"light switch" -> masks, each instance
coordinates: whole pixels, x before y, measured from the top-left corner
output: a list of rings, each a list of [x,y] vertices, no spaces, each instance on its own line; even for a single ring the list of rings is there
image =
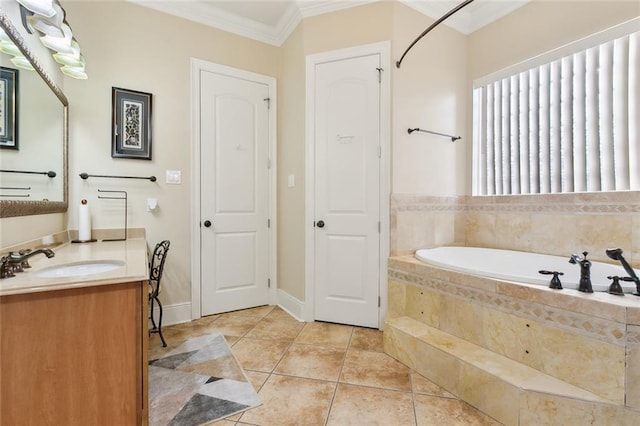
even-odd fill
[[[288,175],[288,187],[290,188],[295,187],[295,176],[293,174],[289,174],[291,175]]]
[[[166,170],[166,183],[169,184],[181,184],[181,171],[177,170]]]

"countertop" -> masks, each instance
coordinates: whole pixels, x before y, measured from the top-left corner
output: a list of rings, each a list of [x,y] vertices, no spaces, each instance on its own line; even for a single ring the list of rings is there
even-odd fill
[[[16,273],[15,277],[0,279],[0,296],[41,292],[122,283],[126,282],[147,280],[149,271],[146,238],[130,238],[125,241],[116,241],[84,243],[68,243],[52,248],[55,254],[53,258],[47,258],[42,254],[35,255],[28,260],[32,267],[21,273]],[[50,267],[93,261],[114,261],[121,262],[125,265],[109,271],[81,276],[47,278],[37,277],[38,272]]]

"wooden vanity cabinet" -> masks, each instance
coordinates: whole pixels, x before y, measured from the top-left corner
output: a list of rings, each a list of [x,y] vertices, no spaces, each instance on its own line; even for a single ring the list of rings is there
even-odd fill
[[[144,425],[148,424],[147,409],[147,351],[148,339],[147,310],[147,281],[132,282],[4,296],[0,300],[0,425]]]

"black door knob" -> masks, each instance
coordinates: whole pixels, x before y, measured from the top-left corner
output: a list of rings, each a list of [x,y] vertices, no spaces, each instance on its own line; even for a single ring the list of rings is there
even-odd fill
[[[324,221],[321,220],[316,222],[316,226],[319,228],[323,228],[325,225]]]
[[[205,220],[204,222],[204,226],[208,228],[209,227],[211,227],[212,223],[210,220]]]

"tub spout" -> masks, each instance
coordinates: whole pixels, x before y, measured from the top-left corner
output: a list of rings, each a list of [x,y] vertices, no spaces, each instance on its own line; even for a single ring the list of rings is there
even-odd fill
[[[609,248],[611,249],[606,249],[606,253],[609,258],[619,261],[631,279],[636,285],[636,291],[635,295],[640,296],[640,279],[637,275],[633,269],[622,255],[623,251],[621,248],[614,248],[616,249]]]
[[[591,262],[587,258],[588,252],[584,251],[582,259],[578,254],[574,254],[569,258],[569,263],[576,264],[580,265],[580,277],[578,291],[590,293],[594,293],[593,292],[590,275],[591,269]]]

